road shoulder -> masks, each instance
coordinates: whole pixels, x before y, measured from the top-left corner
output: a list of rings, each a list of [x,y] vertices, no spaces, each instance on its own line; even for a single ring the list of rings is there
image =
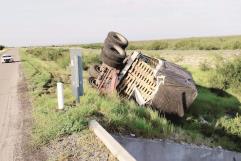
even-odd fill
[[[18,97],[21,110],[21,116],[22,127],[20,135],[21,135],[20,139],[21,138],[15,148],[15,158],[17,158],[21,161],[32,161],[34,160],[43,161],[47,160],[44,153],[40,150],[34,147],[31,140],[32,134],[31,136],[32,130],[33,121],[32,116],[32,109],[30,97],[28,91],[27,81],[26,80],[23,73],[21,66],[20,67],[20,79],[18,83],[18,90],[17,88],[18,93]]]

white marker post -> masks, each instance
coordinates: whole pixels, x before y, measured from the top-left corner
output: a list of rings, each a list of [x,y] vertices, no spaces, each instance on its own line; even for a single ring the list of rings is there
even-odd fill
[[[62,82],[58,82],[57,85],[57,91],[58,105],[58,110],[63,110],[64,108],[64,98],[63,87],[63,83]]]

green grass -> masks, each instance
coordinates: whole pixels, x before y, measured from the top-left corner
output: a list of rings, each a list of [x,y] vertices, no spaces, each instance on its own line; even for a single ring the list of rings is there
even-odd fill
[[[34,142],[38,145],[46,143],[50,140],[59,136],[68,134],[80,131],[87,127],[87,123],[89,119],[94,118],[102,122],[105,127],[110,130],[122,132],[128,131],[136,134],[140,136],[162,136],[171,134],[174,130],[173,125],[163,118],[158,117],[158,113],[148,109],[138,107],[134,102],[120,100],[117,96],[113,97],[107,96],[99,96],[96,90],[92,89],[85,80],[85,96],[81,98],[81,103],[74,107],[73,100],[69,84],[65,85],[65,100],[66,110],[63,112],[56,112],[57,103],[56,101],[55,86],[49,87],[50,94],[42,87],[51,79],[55,79],[56,78],[51,78],[49,73],[58,73],[65,70],[61,68],[55,69],[53,61],[44,61],[30,55],[24,53],[24,50],[21,55],[22,59],[26,78],[27,78],[30,85],[33,103],[33,111],[34,123],[33,134]],[[87,73],[85,71],[85,79]],[[132,125],[128,123],[132,121]]]
[[[228,58],[233,56],[233,53],[221,51],[217,52],[197,51],[144,51],[144,53],[161,58],[164,58],[182,65],[191,72],[198,86],[199,95],[194,103],[186,113],[184,118],[176,120],[166,118],[150,108],[144,108],[137,105],[133,101],[121,100],[116,94],[110,95],[100,95],[96,90],[91,88],[87,82],[87,72],[84,70],[84,95],[77,106],[73,103],[74,99],[72,95],[68,77],[69,71],[57,61],[61,58],[51,61],[47,60],[43,60],[33,55],[26,53],[26,50],[22,50],[21,53],[25,75],[29,83],[33,106],[33,116],[34,120],[33,133],[33,137],[35,145],[41,145],[47,143],[51,140],[60,136],[82,131],[87,128],[87,124],[89,120],[95,118],[110,132],[117,132],[125,134],[133,133],[140,137],[157,138],[168,138],[180,141],[185,141],[189,143],[202,144],[210,146],[220,146],[232,150],[241,151],[241,147],[239,143],[241,141],[240,132],[240,98],[240,94],[230,89],[223,91],[226,95],[225,97],[219,96],[209,89],[211,88],[209,81],[210,76],[214,71],[214,67],[211,66],[209,70],[202,70],[199,65],[199,62],[194,63],[197,59],[196,55],[198,54],[201,61],[206,60],[213,62],[217,54]],[[57,105],[55,87],[58,77],[62,77],[65,81],[65,111],[61,112],[56,111]],[[91,65],[99,62],[99,54],[100,50],[92,49],[83,49],[83,56],[85,70]],[[235,116],[227,115],[234,112]]]

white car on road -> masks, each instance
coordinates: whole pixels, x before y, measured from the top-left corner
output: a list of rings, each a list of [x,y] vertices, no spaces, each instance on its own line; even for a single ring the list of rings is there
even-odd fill
[[[14,60],[12,56],[10,55],[4,54],[3,56],[2,54],[1,61],[3,63],[9,63],[14,62]]]

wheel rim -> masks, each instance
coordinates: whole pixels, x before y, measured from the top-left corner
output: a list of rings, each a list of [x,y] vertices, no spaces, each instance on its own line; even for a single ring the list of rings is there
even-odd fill
[[[89,84],[93,87],[97,87],[96,79],[93,77],[89,77]]]
[[[101,73],[101,69],[100,65],[95,65],[94,67],[97,72],[100,73]]]

